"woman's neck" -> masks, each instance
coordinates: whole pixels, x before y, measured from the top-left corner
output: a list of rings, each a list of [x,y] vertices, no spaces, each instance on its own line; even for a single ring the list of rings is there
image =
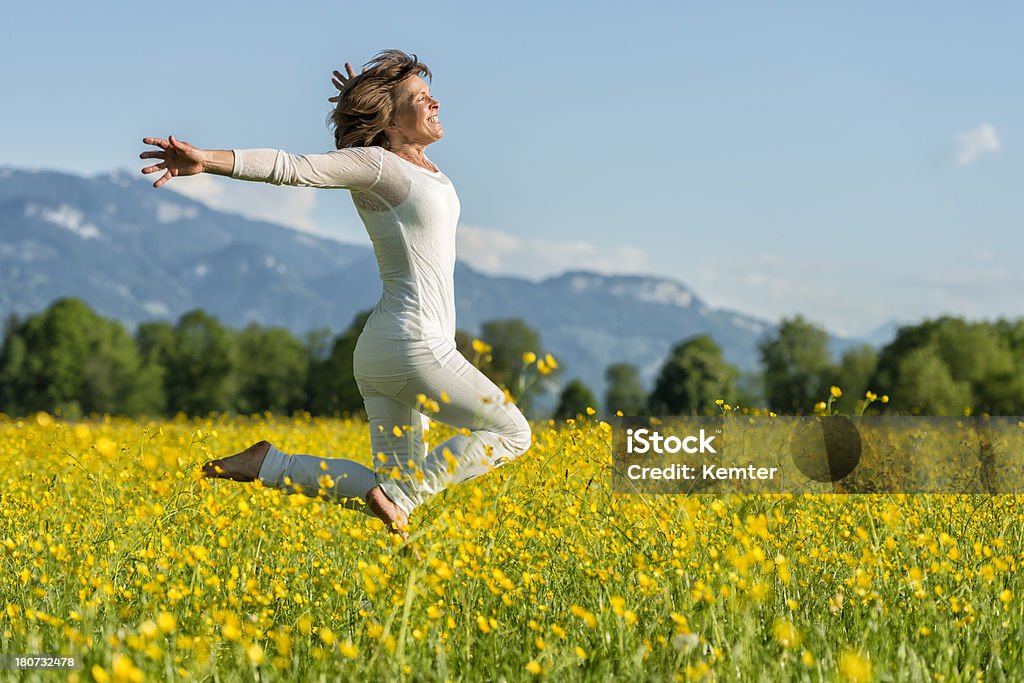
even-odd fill
[[[425,149],[426,145],[422,144],[401,142],[403,143],[392,143],[388,145],[387,149],[413,163],[421,166],[430,170],[436,170],[436,167],[428,161],[425,156]]]

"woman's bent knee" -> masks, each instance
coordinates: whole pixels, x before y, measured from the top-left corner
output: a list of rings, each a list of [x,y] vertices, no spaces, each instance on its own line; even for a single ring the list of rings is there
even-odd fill
[[[529,423],[522,414],[517,409],[514,424],[514,429],[507,437],[509,447],[514,453],[513,457],[517,457],[525,453],[532,446],[532,430]]]

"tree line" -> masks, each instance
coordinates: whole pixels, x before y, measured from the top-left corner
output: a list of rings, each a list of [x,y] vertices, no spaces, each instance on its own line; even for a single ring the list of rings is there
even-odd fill
[[[353,350],[370,311],[358,313],[347,330],[333,337],[328,329],[318,329],[298,338],[285,328],[251,324],[240,330],[230,329],[202,310],[187,311],[175,323],[160,321],[141,323],[132,334],[120,321],[104,319],[78,298],[63,298],[24,320],[13,314],[7,318],[0,354],[0,412],[17,416],[45,410],[70,418],[99,414],[169,416],[177,414],[200,415],[219,412],[291,414],[303,410],[315,415],[363,415],[363,402],[353,375]],[[539,334],[518,318],[484,322],[479,339],[461,329],[456,336],[458,348],[499,384],[517,390],[520,405],[530,407],[535,397],[548,388],[558,368],[545,361]],[[533,354],[532,373],[528,372],[522,357]]]
[[[141,323],[132,334],[118,321],[102,318],[80,299],[66,298],[25,319],[9,315],[0,348],[0,412],[17,416],[43,410],[69,417],[102,414],[165,416],[177,414],[204,415],[215,412],[341,415],[361,415],[364,406],[353,376],[352,353],[369,311],[358,314],[347,329],[334,337],[327,329],[314,330],[300,338],[283,328],[252,324],[235,331],[200,309],[185,313],[175,323],[160,321]],[[670,350],[650,391],[645,390],[638,369],[630,363],[615,363],[605,370],[607,389],[601,402],[583,382],[575,378],[561,389],[554,417],[563,418],[600,411],[604,414],[708,414],[720,410],[720,404],[766,407],[780,414],[807,414],[837,386],[843,390],[833,405],[840,412],[851,413],[867,392],[891,398],[881,409],[902,414],[943,415],[973,413],[1024,415],[1024,321],[970,322],[949,316],[901,327],[892,341],[880,350],[867,345],[851,348],[834,361],[826,331],[799,316],[783,320],[774,333],[760,342],[761,373],[745,374],[725,360],[722,349],[706,334],[683,339]],[[461,330],[455,335],[458,348],[498,385],[509,389],[530,418],[538,396],[551,389],[562,368],[543,350],[540,334],[518,318],[484,322],[479,338]]]
[[[798,315],[782,321],[775,333],[759,342],[761,373],[747,377],[726,361],[719,346],[709,336],[694,336],[675,345],[660,369],[653,390],[645,394],[636,367],[622,362],[606,369],[607,390],[604,403],[607,412],[639,415],[706,414],[720,410],[720,402],[765,407],[780,414],[808,414],[831,395],[836,412],[852,415],[867,394],[887,399],[874,404],[874,410],[911,415],[961,415],[968,413],[998,415],[1024,415],[1024,321],[969,322],[950,315],[899,328],[894,339],[878,351],[868,344],[850,348],[836,362],[829,350],[828,332]],[[573,391],[579,393],[586,388],[578,385]]]

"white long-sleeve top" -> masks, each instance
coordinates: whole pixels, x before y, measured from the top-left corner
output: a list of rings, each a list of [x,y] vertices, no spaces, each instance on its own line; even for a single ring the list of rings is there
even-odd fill
[[[381,147],[363,147],[336,150],[321,154],[300,155],[274,149],[252,149],[234,150],[233,178],[285,185],[348,189],[373,245],[383,285],[382,295],[364,327],[364,334],[386,339],[425,340],[432,346],[445,342],[454,345],[455,329],[454,270],[456,254],[456,228],[460,212],[460,203],[451,181],[442,173],[429,171]]]

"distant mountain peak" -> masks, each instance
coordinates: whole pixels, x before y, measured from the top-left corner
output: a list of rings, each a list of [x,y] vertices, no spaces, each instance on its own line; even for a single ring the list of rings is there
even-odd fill
[[[704,307],[703,302],[687,287],[681,283],[666,277],[629,274],[601,274],[589,271],[573,270],[548,279],[547,281],[565,282],[570,290],[576,293],[592,291],[623,299],[632,299],[649,303],[660,304],[686,308],[693,306]]]
[[[126,187],[149,182],[140,172],[122,168],[110,171],[95,173],[90,179],[101,181],[107,181],[115,185],[122,187]]]

